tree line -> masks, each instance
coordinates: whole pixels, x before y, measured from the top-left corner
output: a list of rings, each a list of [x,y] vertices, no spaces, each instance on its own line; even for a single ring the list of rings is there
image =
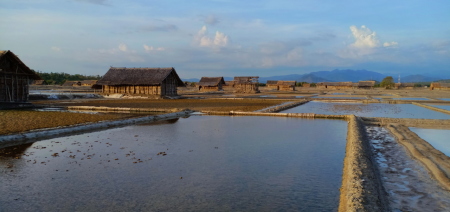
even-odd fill
[[[51,85],[61,85],[65,83],[67,81],[74,81],[93,80],[98,80],[102,77],[99,75],[90,75],[90,76],[78,74],[73,75],[66,73],[62,72],[58,73],[52,73],[54,72],[46,73],[37,71],[36,73],[44,80],[44,84]]]

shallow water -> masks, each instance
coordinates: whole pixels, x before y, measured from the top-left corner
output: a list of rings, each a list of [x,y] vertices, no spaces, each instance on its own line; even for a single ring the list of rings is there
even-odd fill
[[[429,129],[410,127],[409,129],[423,139],[433,146],[436,149],[440,151],[446,155],[450,157],[450,130],[442,129]]]
[[[4,211],[99,211],[250,211],[337,211],[343,159],[345,152],[347,122],[336,120],[317,120],[290,118],[258,117],[197,116],[187,118],[113,129],[40,141],[27,146],[14,147],[17,149],[3,149],[0,155],[0,183],[0,205]],[[317,133],[322,129],[326,129],[327,133]]]
[[[450,101],[450,98],[439,98],[441,99],[439,100]]]
[[[342,115],[353,114],[358,116],[369,117],[378,117],[401,118],[433,119],[449,119],[450,115],[438,112],[418,106],[410,104],[389,104],[373,103],[369,104],[357,103],[337,103],[314,101],[304,104],[281,112],[284,113],[311,113],[333,115]]]
[[[429,100],[431,99],[425,98],[392,98],[395,100]]]
[[[311,98],[323,98],[338,99],[368,99],[365,97],[343,97],[327,96],[316,96]]]
[[[448,110],[450,111],[450,105],[438,105],[430,104],[430,106],[443,109]]]

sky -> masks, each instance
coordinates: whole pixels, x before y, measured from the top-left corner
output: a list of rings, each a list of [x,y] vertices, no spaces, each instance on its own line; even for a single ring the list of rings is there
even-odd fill
[[[315,71],[329,71],[337,69],[369,70],[385,74],[440,76],[450,78],[450,1],[446,0],[379,0],[375,1],[325,0],[261,0],[257,1],[213,0],[182,1],[178,0],[121,0],[0,0],[0,50],[11,50],[28,66],[36,71],[89,75],[104,75],[110,67],[174,67],[181,79],[220,76],[257,76],[264,77],[294,74],[304,74]]]

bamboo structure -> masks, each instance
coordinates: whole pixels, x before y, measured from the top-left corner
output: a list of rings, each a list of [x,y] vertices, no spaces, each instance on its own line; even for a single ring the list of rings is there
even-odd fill
[[[119,94],[142,95],[167,96],[177,96],[177,86],[185,86],[177,74],[174,68],[119,68],[111,67],[108,72],[104,75],[102,79],[98,80],[96,85],[102,85],[102,93],[107,94]]]
[[[29,90],[29,86],[33,80],[40,80],[41,78],[33,71],[28,67],[14,54],[10,50],[6,51],[0,51],[0,102],[13,103],[21,103],[28,102]]]

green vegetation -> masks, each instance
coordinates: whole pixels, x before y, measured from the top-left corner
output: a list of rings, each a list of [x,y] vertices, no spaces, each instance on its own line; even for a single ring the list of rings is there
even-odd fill
[[[73,81],[92,80],[98,80],[102,77],[100,75],[94,76],[86,76],[78,74],[73,75],[61,72],[62,73],[52,73],[54,72],[49,73],[45,73],[37,71],[37,74],[44,80],[45,84],[51,85],[53,84],[58,85],[62,85],[64,82],[69,81]]]
[[[393,88],[395,85],[394,80],[392,76],[388,76],[384,78],[380,84],[380,87],[383,87],[387,89]]]

